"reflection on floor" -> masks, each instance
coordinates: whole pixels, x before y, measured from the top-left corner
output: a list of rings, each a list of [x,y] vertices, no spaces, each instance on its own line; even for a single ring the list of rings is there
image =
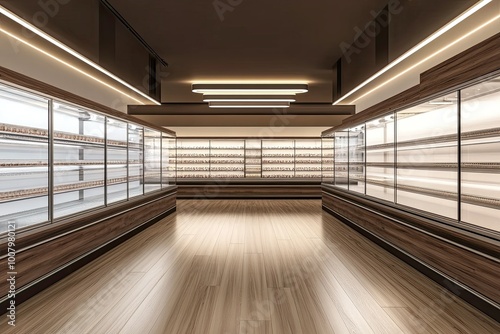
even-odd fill
[[[427,278],[322,211],[320,200],[303,201],[213,200],[209,201],[178,201],[178,212],[163,220],[20,306],[17,311],[17,327],[6,330],[5,316],[0,323],[2,333],[212,333],[216,334],[285,333],[378,333],[500,333],[500,325],[447,292]]]

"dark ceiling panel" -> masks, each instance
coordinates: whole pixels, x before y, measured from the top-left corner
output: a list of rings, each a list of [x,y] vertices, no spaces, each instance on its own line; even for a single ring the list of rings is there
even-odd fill
[[[209,108],[206,103],[174,103],[170,104],[164,104],[160,106],[152,106],[136,105],[128,106],[128,114],[133,115],[232,115],[275,115],[279,114],[296,115],[353,115],[355,112],[355,106],[332,106],[330,103],[322,104],[313,103],[309,104],[299,104],[295,103],[291,104],[290,108],[283,109],[277,108],[272,109],[268,108],[256,109],[258,108]]]
[[[383,8],[388,0],[318,0],[314,1],[292,0],[257,0],[227,1],[198,0],[186,1],[144,0],[110,0],[112,4],[122,15],[163,58],[168,59],[169,67],[163,71],[162,102],[199,102],[201,97],[191,92],[192,82],[219,80],[243,81],[247,80],[302,81],[310,84],[310,93],[298,95],[298,102],[332,102],[332,66],[341,54],[340,44],[353,42],[356,27],[363,28],[373,17],[373,13]],[[222,3],[232,7],[222,14],[215,9],[214,4]]]

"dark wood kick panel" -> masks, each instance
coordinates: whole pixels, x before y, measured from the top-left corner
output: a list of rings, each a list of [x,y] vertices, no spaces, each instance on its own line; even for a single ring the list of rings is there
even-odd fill
[[[500,304],[500,281],[497,276],[500,271],[500,264],[487,257],[432,236],[367,210],[332,194],[323,191],[323,206],[337,213],[393,245],[408,253],[429,266],[438,270],[470,288],[489,299]]]
[[[317,199],[321,198],[321,188],[319,185],[301,186],[290,186],[280,185],[282,186],[246,185],[226,185],[222,186],[214,185],[178,185],[178,198],[185,198],[206,199],[225,198],[317,198]]]
[[[93,250],[135,228],[155,217],[160,215],[176,206],[176,193],[169,196],[161,198],[149,204],[137,208],[120,215],[115,216],[102,222],[83,229],[60,237],[16,253],[17,272],[16,283],[18,289],[53,271],[58,269],[73,260]],[[1,298],[4,298],[8,290],[6,281],[2,280],[0,283]],[[0,260],[0,267],[7,273],[7,259]]]

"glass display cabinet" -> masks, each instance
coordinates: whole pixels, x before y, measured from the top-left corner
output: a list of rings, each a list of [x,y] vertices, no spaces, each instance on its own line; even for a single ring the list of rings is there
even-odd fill
[[[300,178],[321,178],[321,173],[322,153],[321,148],[322,143],[321,139],[313,140],[297,139],[295,142],[295,177]]]
[[[321,139],[248,139],[220,138],[216,139],[202,138],[179,138],[177,150],[177,178],[182,179],[287,179],[295,179],[320,180],[322,159]]]
[[[210,178],[243,178],[245,175],[245,140],[210,140]]]
[[[174,137],[168,136],[164,133],[162,133],[162,187],[171,186],[176,184],[176,138]]]
[[[262,140],[262,178],[293,178],[295,175],[295,140]]]
[[[368,119],[348,128],[337,127],[325,132],[322,139],[323,151],[323,186],[331,186],[393,204],[402,209],[462,227],[469,227],[476,231],[500,231],[500,115],[498,108],[500,101],[500,78],[494,78],[458,91],[433,98],[411,107],[401,109],[373,119]],[[333,165],[334,175],[327,173],[331,169],[330,154],[334,157]]]
[[[334,158],[335,156],[335,166],[334,183],[337,187],[348,189],[348,176],[349,162],[348,158],[349,148],[349,132],[344,130],[345,131],[339,131],[334,133],[335,151]]]
[[[500,231],[500,114],[499,110],[500,100],[500,78],[496,78],[462,90],[460,95],[461,105],[460,160],[461,166],[460,199],[460,219],[464,223]]]
[[[106,118],[100,114],[81,108],[60,102],[53,102],[53,131],[54,143],[53,147],[54,165],[53,179],[54,183],[54,219],[97,207],[103,206],[105,202],[105,153],[106,155],[105,136]]]
[[[331,136],[326,136],[321,139],[321,171],[322,169],[321,177],[323,183],[332,184],[334,183],[334,173],[335,165],[334,154],[335,144],[333,136],[329,135]]]
[[[394,190],[395,182],[395,117],[393,113],[386,116],[378,118],[366,123],[366,194],[377,198],[392,202],[395,202],[395,194]]]
[[[14,221],[18,229],[53,222],[97,208],[103,207],[170,186],[175,185],[175,155],[170,156],[170,150],[175,147],[175,136],[109,115],[0,83],[0,233],[6,233],[7,222]],[[163,184],[162,174],[166,175]]]
[[[144,164],[143,151],[144,147],[143,143],[144,139],[144,127],[133,124],[129,124],[128,127],[128,191],[129,197],[138,196],[144,194]]]
[[[179,179],[186,178],[210,178],[210,141],[202,139],[177,139],[177,176]]]
[[[106,177],[107,187],[107,203],[112,203],[122,201],[127,199],[128,188],[127,184],[128,180],[127,156],[128,156],[128,123],[109,117],[108,116],[106,124],[106,138],[107,144],[106,159],[107,173]]]
[[[161,153],[161,146],[162,138],[160,132],[148,128],[144,128],[144,191],[145,193],[161,189],[161,160],[162,162]]]
[[[246,139],[245,142],[245,178],[260,178],[262,174],[262,141],[258,139]]]
[[[458,111],[457,92],[422,103],[414,107],[402,110],[396,113],[397,129],[396,133],[397,139],[397,176],[397,188],[396,203],[454,219],[458,219]]]
[[[16,221],[18,228],[40,223],[45,223],[50,220],[49,201],[49,100],[32,94],[6,86],[0,85],[0,223],[0,232],[6,232],[8,221]]]

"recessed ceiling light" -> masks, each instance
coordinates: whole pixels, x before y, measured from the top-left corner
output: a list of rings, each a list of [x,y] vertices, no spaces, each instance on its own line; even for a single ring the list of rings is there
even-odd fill
[[[200,93],[206,95],[293,95],[308,92],[308,84],[192,84],[192,91],[195,93]]]
[[[209,105],[210,108],[289,108],[291,103],[287,102],[210,102]]]
[[[266,95],[261,95],[263,96],[255,95],[208,95],[204,97],[204,102],[295,102],[296,100],[294,96],[290,96],[282,95],[284,96]]]

